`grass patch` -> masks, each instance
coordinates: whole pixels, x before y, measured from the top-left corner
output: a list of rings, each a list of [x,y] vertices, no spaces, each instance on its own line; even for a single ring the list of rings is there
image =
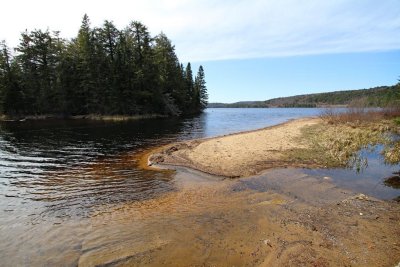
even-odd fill
[[[322,167],[332,167],[340,164],[328,153],[326,151],[317,139],[316,137],[323,131],[323,125],[319,124],[303,128],[301,136],[296,141],[301,143],[307,148],[299,148],[286,151],[284,153],[285,158],[289,161],[292,161],[298,163],[308,163],[312,165],[316,165]]]
[[[400,162],[400,141],[392,141],[392,132],[399,132],[399,127],[393,123],[393,120],[369,120],[365,121],[355,120],[345,120],[338,122],[332,123],[326,120],[319,124],[303,128],[301,136],[297,141],[302,143],[306,147],[284,152],[286,160],[293,161],[299,163],[307,163],[326,168],[337,167],[353,167],[359,170],[368,165],[368,163],[365,158],[360,157],[358,152],[362,149],[371,149],[371,146],[383,144],[385,148],[382,153],[387,163],[395,164]]]
[[[400,124],[400,107],[389,107],[382,109],[369,109],[362,107],[351,107],[345,112],[338,112],[337,110],[330,108],[324,110],[320,115],[321,119],[329,124],[345,124],[361,125],[370,122],[380,122],[385,120],[389,120],[393,119],[396,124]]]

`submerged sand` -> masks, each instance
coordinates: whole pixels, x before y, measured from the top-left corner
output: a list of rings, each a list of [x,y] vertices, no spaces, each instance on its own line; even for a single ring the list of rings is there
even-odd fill
[[[282,153],[295,149],[304,148],[308,145],[300,140],[301,130],[306,127],[321,123],[321,119],[317,118],[304,118],[259,130],[207,139],[188,141],[169,145],[164,147],[149,157],[149,165],[158,164],[184,166],[199,170],[211,174],[230,177],[242,177],[257,174],[263,170],[275,167],[302,166],[302,164],[292,162],[287,160]]]
[[[177,186],[177,190],[152,199],[135,202],[122,203],[111,210],[99,211],[91,220],[92,231],[83,240],[78,266],[319,266],[396,266],[400,259],[400,206],[390,202],[382,201],[335,187],[330,181],[321,177],[315,177],[302,173],[301,169],[279,169],[269,170],[261,175],[247,178],[229,179],[208,176],[188,169],[179,168],[174,180]]]
[[[303,139],[304,128],[323,123],[319,118],[304,118],[264,129],[219,137],[181,142],[155,149],[144,157],[149,165],[171,165],[189,167],[186,171],[193,169],[212,174],[231,177],[251,177],[237,179],[209,180],[201,184],[197,184],[188,191],[182,189],[177,191],[178,198],[171,201],[163,201],[164,221],[171,217],[178,216],[177,220],[167,226],[160,227],[171,230],[170,225],[176,226],[167,239],[151,248],[127,258],[123,265],[135,264],[155,266],[166,264],[181,266],[394,266],[400,262],[400,205],[392,201],[383,201],[338,187],[327,177],[316,177],[307,175],[298,168],[278,168],[283,167],[313,166],[311,162],[292,161],[288,160],[287,153],[299,149],[309,149],[310,143]],[[159,209],[151,208],[152,212],[156,212],[156,225],[159,227],[161,215]],[[179,170],[176,175],[183,175],[187,181],[192,181],[193,177]]]

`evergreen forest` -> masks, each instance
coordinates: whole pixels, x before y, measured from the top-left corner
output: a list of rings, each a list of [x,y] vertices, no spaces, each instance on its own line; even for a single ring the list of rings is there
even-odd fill
[[[199,113],[206,107],[208,98],[203,66],[199,67],[197,74],[193,74],[190,62],[185,66],[180,63],[170,40],[162,33],[153,38],[144,24],[135,21],[120,31],[111,21],[105,21],[101,27],[92,27],[88,16],[84,15],[80,28],[76,37],[69,40],[61,38],[59,32],[37,30],[22,32],[18,47],[10,49],[5,42],[1,42],[0,61],[0,111],[3,115],[14,116],[43,115],[68,116],[93,114],[104,115],[128,115],[157,114],[171,116],[181,116]]]
[[[316,107],[339,106],[343,106],[352,107],[356,106],[369,107],[400,107],[400,82],[391,86],[382,86],[368,89],[348,90],[332,92],[309,94],[286,97],[275,98],[264,101],[245,101],[227,104],[225,103],[209,103],[208,107],[215,108],[266,108],[281,107],[285,108],[296,107],[307,107],[312,108]]]

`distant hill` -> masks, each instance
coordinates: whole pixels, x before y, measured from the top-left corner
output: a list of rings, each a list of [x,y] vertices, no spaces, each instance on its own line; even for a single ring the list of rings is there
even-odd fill
[[[286,97],[276,98],[264,101],[243,101],[229,104],[221,103],[209,103],[208,108],[255,108],[278,107],[314,107],[337,106],[347,106],[355,102],[362,102],[365,106],[376,107],[381,107],[386,105],[395,91],[395,86],[383,86],[367,89],[353,90],[329,92],[325,93],[309,94]]]
[[[243,101],[239,102],[233,103],[226,104],[228,103],[209,103],[207,107],[210,108],[248,108],[261,107],[265,107],[265,102],[267,101]]]

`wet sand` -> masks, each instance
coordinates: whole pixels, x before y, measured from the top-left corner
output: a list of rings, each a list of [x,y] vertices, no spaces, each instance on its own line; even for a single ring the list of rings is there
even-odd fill
[[[137,254],[123,262],[135,265],[153,265],[172,264],[178,266],[387,266],[394,266],[400,262],[400,205],[393,201],[383,201],[334,186],[329,177],[314,177],[306,174],[295,164],[283,160],[281,152],[306,146],[299,138],[303,127],[320,123],[320,119],[308,118],[292,121],[276,126],[254,131],[207,139],[190,141],[169,145],[153,151],[148,159],[148,165],[165,168],[178,168],[178,177],[182,171],[181,166],[221,176],[232,177],[244,177],[239,179],[226,179],[221,181],[194,186],[178,191],[173,203],[166,201],[162,212],[168,218],[175,217],[184,210],[184,216],[179,218],[178,227],[168,231],[169,240],[150,250]]]
[[[90,220],[93,229],[82,244],[82,253],[77,264],[81,266],[257,266],[394,266],[400,261],[400,207],[389,202],[382,201],[335,187],[329,180],[306,175],[298,169],[280,169],[270,170],[259,176],[231,180],[209,176],[189,170],[179,168],[175,178],[178,185],[178,190],[155,199],[123,204],[105,212],[100,212]]]
[[[400,262],[400,205],[394,202],[382,201],[337,187],[328,177],[319,177],[308,174],[301,168],[273,168],[254,176],[233,179],[210,175],[186,167],[174,167],[177,171],[153,169],[154,174],[142,177],[150,180],[157,175],[166,180],[170,186],[168,190],[136,200],[103,203],[94,207],[82,218],[75,217],[43,216],[39,209],[33,211],[33,216],[18,216],[18,224],[3,218],[0,226],[4,241],[1,265],[8,266],[394,266]],[[115,161],[101,160],[95,164],[85,167],[84,174],[88,171],[112,178],[104,183],[108,186],[114,186],[113,182],[119,175]],[[141,155],[133,153],[121,154],[120,167],[126,171],[139,165],[147,165],[148,151]],[[57,205],[64,207],[70,203],[70,199]],[[68,177],[73,174],[61,172]],[[133,185],[123,184],[124,188]]]
[[[149,165],[157,164],[181,166],[189,167],[206,173],[228,177],[243,177],[256,174],[266,169],[280,167],[296,167],[309,166],[309,164],[296,163],[286,160],[283,156],[283,152],[301,148],[306,148],[307,145],[300,140],[301,132],[302,128],[314,125],[322,121],[317,118],[304,118],[290,121],[276,126],[269,127],[264,129],[219,137],[189,141],[173,144],[163,147],[154,152],[149,158]]]
[[[252,177],[232,179],[209,175],[183,167],[177,167],[177,171],[170,178],[175,189],[151,198],[99,206],[86,218],[74,220],[43,222],[35,226],[28,218],[21,218],[12,231],[7,231],[9,243],[18,242],[18,251],[5,244],[2,261],[3,266],[204,266],[395,266],[400,260],[400,207],[397,203],[382,201],[336,187],[328,178],[309,175],[299,168],[272,169]],[[23,225],[29,225],[22,239],[15,239],[15,230]],[[104,173],[108,166],[101,166],[97,171]],[[134,159],[126,155],[127,164]]]

